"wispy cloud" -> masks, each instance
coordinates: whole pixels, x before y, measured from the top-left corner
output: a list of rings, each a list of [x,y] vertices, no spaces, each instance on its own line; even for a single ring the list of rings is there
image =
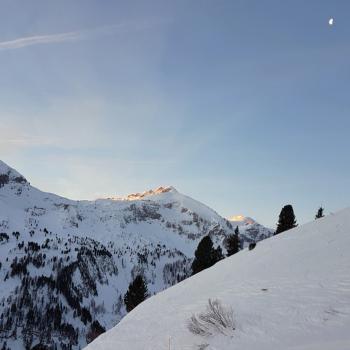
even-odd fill
[[[83,32],[80,32],[69,32],[56,34],[46,35],[41,35],[25,37],[19,38],[12,40],[0,42],[0,50],[6,50],[17,49],[25,47],[30,46],[41,44],[59,43],[61,42],[74,41],[82,38]]]
[[[103,26],[90,29],[52,34],[44,35],[39,35],[17,38],[12,40],[4,41],[0,41],[0,50],[9,50],[18,49],[30,46],[37,45],[49,44],[75,41],[85,39],[96,36],[112,34],[119,30],[138,29],[143,29],[151,26],[149,22],[145,22],[143,23],[130,21],[125,23]]]

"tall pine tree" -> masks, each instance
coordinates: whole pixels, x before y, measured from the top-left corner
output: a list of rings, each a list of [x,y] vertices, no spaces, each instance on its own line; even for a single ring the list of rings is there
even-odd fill
[[[240,245],[239,230],[238,226],[237,226],[234,232],[235,232],[235,234],[231,234],[227,237],[225,247],[226,245],[227,255],[228,256],[230,256],[236,253],[240,250]]]
[[[294,211],[292,205],[287,205],[282,208],[282,209],[280,213],[276,231],[275,235],[293,228],[297,226],[296,219],[294,213]]]
[[[324,209],[323,207],[319,207],[319,208],[315,217],[315,219],[318,219],[324,217]]]
[[[192,264],[192,275],[193,275],[205,269],[210,267],[223,258],[222,251],[220,245],[216,250],[213,246],[213,243],[209,235],[203,238],[199,243],[197,248],[195,252],[195,256],[194,260]]]
[[[124,302],[126,306],[126,310],[129,312],[146,299],[148,295],[148,292],[146,283],[142,275],[137,275],[134,280],[130,284],[128,290],[125,295],[124,298]]]

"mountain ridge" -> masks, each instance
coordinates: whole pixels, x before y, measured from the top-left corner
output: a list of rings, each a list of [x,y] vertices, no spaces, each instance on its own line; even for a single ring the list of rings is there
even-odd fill
[[[95,321],[107,330],[120,321],[126,313],[123,298],[129,283],[139,273],[144,274],[151,296],[188,277],[191,272],[191,264],[199,239],[209,234],[216,245],[221,245],[225,251],[223,240],[235,229],[229,221],[207,206],[171,188],[163,188],[141,198],[129,200],[100,199],[92,201],[76,201],[42,191],[32,186],[22,175],[2,162],[0,166],[0,178],[5,179],[0,189],[0,278],[3,282],[0,291],[0,314],[4,315],[0,325],[0,336],[12,350],[30,349],[37,344],[44,344],[49,349],[68,349],[70,344],[74,350],[79,349],[91,340],[92,327]],[[272,231],[258,224],[241,227],[241,243],[246,245],[251,241],[263,239],[271,235]]]

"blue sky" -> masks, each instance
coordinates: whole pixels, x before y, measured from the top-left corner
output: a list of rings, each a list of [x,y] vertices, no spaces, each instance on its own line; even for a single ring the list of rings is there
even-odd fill
[[[292,203],[299,223],[312,220],[318,206],[323,204],[328,212],[349,206],[350,190],[350,95],[350,3],[346,0],[302,1],[258,0],[94,1],[90,0],[30,1],[3,0],[0,4],[0,118],[1,125],[0,158],[21,172],[37,187],[72,198],[82,199],[136,192],[163,185],[173,185],[179,190],[207,204],[224,216],[239,214],[249,215],[267,225],[274,226],[282,205]],[[336,24],[330,28],[328,20],[333,15]]]

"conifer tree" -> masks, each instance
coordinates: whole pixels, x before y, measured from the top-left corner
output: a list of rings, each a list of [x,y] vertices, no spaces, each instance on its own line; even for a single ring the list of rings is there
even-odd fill
[[[192,275],[193,275],[205,269],[210,267],[223,258],[222,251],[220,245],[216,250],[213,246],[213,243],[210,236],[205,236],[199,243],[197,248],[195,252],[195,258],[192,264]]]
[[[234,231],[235,234],[238,235],[239,235],[239,228],[237,225]]]
[[[137,275],[134,280],[130,284],[128,290],[125,295],[124,298],[124,302],[126,306],[127,311],[129,312],[146,299],[148,295],[148,292],[146,283],[142,275]]]
[[[91,342],[100,335],[104,333],[107,330],[98,322],[100,321],[96,320],[92,322],[90,326],[90,330],[88,332],[86,336],[87,343],[89,343]]]
[[[282,208],[282,209],[280,213],[276,231],[275,235],[293,228],[297,226],[297,225],[292,205],[287,205]]]
[[[218,246],[217,248],[213,250],[213,259],[212,257],[213,264],[214,264],[219,261],[223,259],[224,257],[224,255],[223,255],[221,246]]]
[[[237,226],[234,232],[235,232],[235,234],[231,234],[227,237],[226,242],[227,257],[228,256],[230,256],[236,253],[240,250],[240,245],[239,230],[238,226]]]
[[[319,208],[315,217],[315,220],[320,218],[324,217],[324,209],[323,207],[319,207]]]

